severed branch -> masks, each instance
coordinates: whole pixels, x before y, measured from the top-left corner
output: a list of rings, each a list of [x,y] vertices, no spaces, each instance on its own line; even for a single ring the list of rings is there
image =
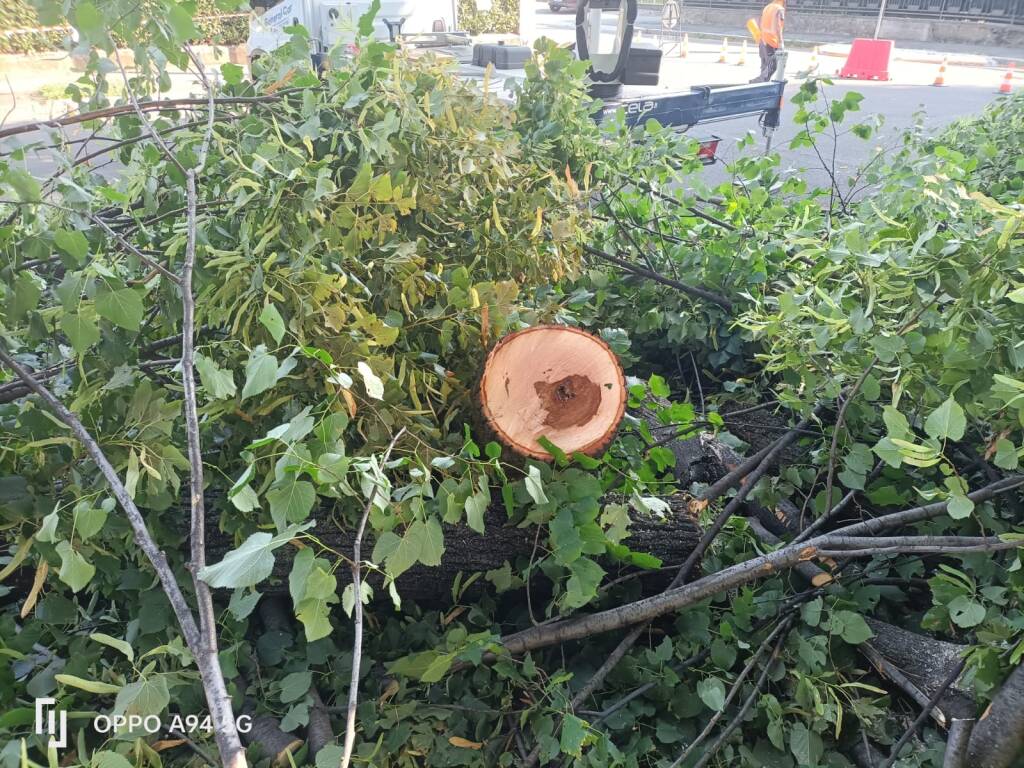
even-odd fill
[[[583,250],[590,255],[615,265],[628,272],[676,289],[693,297],[702,299],[720,306],[729,311],[733,310],[733,303],[725,297],[703,288],[686,284],[674,279],[666,277],[656,272],[583,243]]]
[[[873,535],[885,530],[938,516],[946,510],[948,501],[931,504],[893,513],[839,529],[836,533],[819,536],[800,544],[791,544],[769,553],[729,567],[701,579],[655,596],[603,611],[524,630],[502,639],[501,644],[508,653],[517,654],[641,623],[690,606],[717,593],[743,585],[818,556],[820,549],[828,550],[833,537]],[[1024,486],[1024,475],[1014,475],[969,494],[968,498],[977,503]],[[863,556],[877,554],[878,550],[841,550],[842,557]],[[1007,548],[1010,543],[994,538],[986,546],[991,551]],[[902,551],[898,539],[886,551]],[[941,550],[952,555],[962,550],[957,548],[947,547]],[[911,537],[908,546],[917,546],[917,537]]]

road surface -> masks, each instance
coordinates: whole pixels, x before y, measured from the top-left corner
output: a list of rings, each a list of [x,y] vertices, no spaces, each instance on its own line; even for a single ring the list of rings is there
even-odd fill
[[[935,64],[893,61],[888,82],[838,80],[825,88],[831,98],[842,98],[849,90],[863,93],[860,116],[884,115],[884,130],[867,142],[850,135],[840,138],[836,163],[837,178],[844,179],[880,151],[897,144],[900,135],[920,120],[924,131],[933,134],[958,117],[976,114],[995,98],[1004,71],[995,68],[948,65],[943,88],[932,86],[939,69]],[[756,48],[749,44],[745,64],[740,65],[740,44],[745,32],[736,29],[736,37],[730,39],[726,65],[718,63],[723,41],[691,38],[687,58],[672,55],[663,59],[660,89],[684,90],[692,85],[748,82],[759,70]],[[783,164],[818,186],[827,182],[827,176],[812,149],[789,150],[789,141],[801,129],[792,122],[793,108],[783,110],[782,125],[773,140],[775,149],[781,153]],[[691,131],[696,137],[713,133],[723,139],[718,153],[725,162],[737,157],[736,141],[754,130],[761,137],[756,118],[745,118],[698,126]],[[565,43],[575,39],[574,12],[552,13],[544,3],[537,3],[536,33]],[[789,52],[787,102],[811,69],[813,52],[801,50]],[[638,19],[639,42],[634,44],[657,47],[660,18],[642,12]],[[835,74],[844,62],[840,57],[818,56],[818,74]],[[727,178],[722,164],[705,169],[705,182],[717,183]],[[613,21],[603,27],[605,43],[614,33]],[[831,162],[831,143],[825,143],[826,159]],[[759,140],[758,147],[763,148],[765,141]],[[853,114],[848,124],[857,119]],[[1020,78],[1014,88],[1021,87]]]

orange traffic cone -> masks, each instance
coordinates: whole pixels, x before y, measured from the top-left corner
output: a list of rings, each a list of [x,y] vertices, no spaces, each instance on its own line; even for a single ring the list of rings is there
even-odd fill
[[[680,51],[680,58],[687,58],[689,51],[689,42],[688,33],[684,33],[682,44]]]
[[[932,85],[938,87],[945,86],[945,75],[947,63],[947,57],[944,57],[941,63],[935,79]]]
[[[737,63],[738,66],[746,66],[747,48],[747,40],[742,40],[740,55],[739,60]]]
[[[728,38],[723,38],[723,41],[719,58],[717,63],[723,63],[723,64],[727,62],[728,46]]]
[[[998,90],[999,95],[1009,95],[1012,91],[1012,83],[1014,75],[1015,64],[1011,62],[1007,71],[1006,72]]]

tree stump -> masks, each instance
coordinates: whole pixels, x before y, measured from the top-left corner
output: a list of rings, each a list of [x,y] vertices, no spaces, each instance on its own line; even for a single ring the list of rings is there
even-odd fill
[[[578,452],[588,455],[600,454],[611,440],[624,414],[627,393],[623,374],[617,358],[604,341],[579,329],[566,326],[543,325],[525,329],[506,336],[492,349],[485,363],[479,391],[481,413],[487,426],[501,443],[520,456],[544,460],[554,458],[538,441],[544,437],[568,454]]]

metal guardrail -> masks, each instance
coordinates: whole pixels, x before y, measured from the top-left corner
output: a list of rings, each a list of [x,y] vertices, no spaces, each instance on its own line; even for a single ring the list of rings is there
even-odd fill
[[[888,0],[884,16],[925,20],[960,20],[1024,26],[1024,0]],[[881,0],[795,0],[791,6],[792,13],[877,17]],[[763,0],[681,0],[684,11],[687,6],[693,8],[736,9],[759,11],[764,5]],[[645,7],[662,7],[662,3],[644,3]]]

